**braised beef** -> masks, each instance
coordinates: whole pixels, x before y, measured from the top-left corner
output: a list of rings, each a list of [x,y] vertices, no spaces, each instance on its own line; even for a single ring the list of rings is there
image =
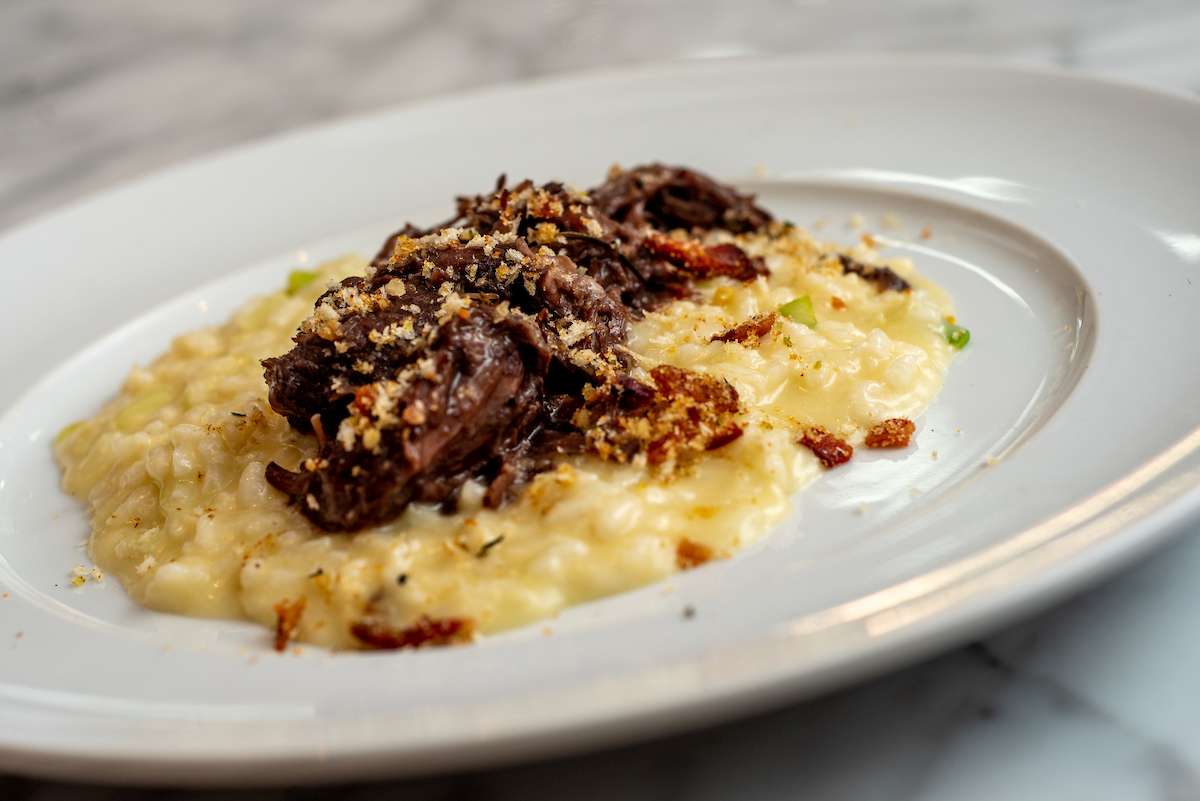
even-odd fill
[[[494,508],[515,495],[530,478],[568,455],[588,450],[609,459],[642,459],[666,469],[740,437],[737,393],[729,383],[673,367],[658,367],[641,380],[624,345],[630,315],[669,298],[685,296],[696,278],[719,275],[747,281],[764,272],[762,263],[732,244],[706,245],[685,232],[669,233],[651,226],[752,229],[770,220],[749,199],[702,176],[674,168],[638,168],[643,201],[615,210],[621,221],[598,210],[587,195],[554,183],[538,187],[527,181],[508,189],[502,176],[490,195],[459,198],[456,219],[432,232],[409,226],[390,237],[363,276],[348,278],[322,294],[285,355],[263,361],[271,406],[299,430],[315,432],[320,450],[292,471],[272,462],[266,478],[318,526],[331,531],[353,530],[394,519],[412,502],[436,503],[452,510],[468,479],[484,485],[484,504]],[[635,189],[629,178],[616,176],[592,193],[608,200]]]
[[[771,214],[754,204],[753,196],[742,194],[695,171],[656,163],[625,170],[614,168],[605,183],[591,191],[597,210],[616,221],[668,231],[673,229],[700,230],[724,229],[738,234],[760,230],[771,221]]]

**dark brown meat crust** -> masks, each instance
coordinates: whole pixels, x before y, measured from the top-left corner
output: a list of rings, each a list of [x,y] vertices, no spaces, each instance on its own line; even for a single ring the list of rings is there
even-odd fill
[[[569,422],[586,382],[601,382],[622,364],[627,312],[598,285],[564,258],[545,251],[534,253],[523,240],[441,234],[421,240],[399,239],[393,263],[376,264],[366,277],[348,279],[323,294],[286,355],[264,361],[272,406],[304,431],[314,427],[322,439],[320,454],[293,473],[274,463],[267,470],[268,481],[298,501],[308,518],[326,530],[351,530],[392,519],[412,501],[454,503],[462,483],[473,478],[486,482],[486,503],[497,507],[529,475],[548,466],[562,451],[575,449],[580,438]]]
[[[754,199],[692,170],[655,163],[626,170],[615,168],[611,170],[607,181],[591,193],[597,210],[616,221],[642,227],[647,226],[665,231],[681,228],[688,231],[724,229],[738,234],[760,230],[772,220],[771,215],[753,203]]]
[[[388,239],[364,276],[348,278],[322,294],[285,355],[263,361],[271,405],[297,429],[316,433],[320,452],[291,470],[273,462],[267,469],[267,481],[293,499],[308,518],[327,531],[354,530],[395,518],[413,501],[453,507],[466,480],[485,484],[484,504],[496,508],[536,474],[568,454],[589,449],[605,457],[626,460],[643,455],[652,465],[674,465],[740,437],[737,394],[728,383],[674,368],[655,367],[648,382],[636,379],[625,345],[629,315],[664,298],[685,295],[692,279],[721,274],[745,281],[763,272],[762,264],[731,244],[708,246],[685,236],[621,224],[595,211],[585,195],[554,184],[505,188],[503,176],[492,195],[460,199],[456,225],[427,234],[409,226]],[[725,202],[740,196],[709,192],[692,201],[696,208],[711,196]]]
[[[624,172],[615,169],[605,183],[584,193],[554,182],[537,187],[527,180],[509,188],[501,175],[492,194],[458,197],[456,215],[448,223],[486,234],[512,233],[567,257],[609,291],[612,296],[634,312],[687,296],[694,279],[722,275],[748,281],[766,272],[763,263],[732,244],[706,246],[694,236],[719,227],[739,232],[763,229],[772,218],[752,203],[752,199],[695,172],[653,164]],[[687,212],[688,225],[676,224],[665,214],[627,213],[632,209],[663,207]],[[435,232],[447,224],[420,232],[410,225],[395,235]],[[619,218],[607,213],[605,204],[618,209]],[[687,229],[666,236],[673,228]]]

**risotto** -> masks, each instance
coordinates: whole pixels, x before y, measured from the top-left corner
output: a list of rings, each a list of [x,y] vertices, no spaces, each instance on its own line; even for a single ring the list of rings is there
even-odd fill
[[[759,538],[788,513],[791,495],[820,474],[829,454],[811,444],[812,431],[849,447],[858,446],[885,421],[918,416],[937,394],[955,348],[947,340],[948,297],[903,259],[884,259],[866,243],[849,250],[820,242],[791,225],[767,233],[709,233],[706,243],[734,243],[766,265],[766,273],[746,282],[720,276],[697,281],[691,297],[665,303],[633,320],[626,345],[641,368],[666,364],[729,381],[740,400],[740,436],[674,472],[657,471],[643,459],[606,460],[594,453],[573,453],[535,476],[509,503],[485,505],[485,486],[474,478],[462,485],[455,510],[414,501],[395,519],[347,533],[322,530],[264,478],[267,464],[300,465],[317,455],[319,440],[271,409],[260,360],[288,352],[292,338],[330,284],[369,270],[367,260],[351,256],[331,261],[285,289],[251,300],[225,324],[182,335],[150,366],[133,369],[117,396],[93,417],[68,426],[54,442],[66,490],[86,503],[92,522],[90,557],[138,602],[152,609],[194,616],[246,618],[276,630],[281,646],[292,638],[338,649],[369,645],[360,628],[366,615],[401,632],[466,620],[468,632],[491,633],[547,618],[574,604],[634,588],[733,553]],[[912,287],[906,292],[884,291],[861,274],[841,268],[837,256],[886,267]],[[748,336],[721,336],[752,320]]]

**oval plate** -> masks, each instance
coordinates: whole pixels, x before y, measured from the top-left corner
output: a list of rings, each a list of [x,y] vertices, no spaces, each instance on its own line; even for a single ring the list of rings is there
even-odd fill
[[[428,772],[559,753],[677,730],[844,684],[988,630],[1095,580],[1160,543],[1200,510],[1200,342],[1193,325],[1200,296],[1200,102],[1064,74],[947,60],[786,60],[678,64],[577,77],[454,97],[289,135],[180,166],[66,209],[0,238],[0,312],[6,331],[0,367],[0,768],[76,779],[169,783],[295,782]],[[748,553],[657,586],[577,608],[552,621],[463,648],[387,654],[271,653],[262,631],[247,624],[179,618],[137,609],[111,580],[73,589],[68,572],[85,558],[86,521],[78,505],[59,491],[48,439],[111,395],[132,362],[151,359],[174,333],[220,320],[249,294],[278,286],[290,268],[351,249],[369,252],[400,220],[438,220],[454,194],[487,188],[498,173],[589,184],[613,161],[631,164],[654,159],[692,165],[754,189],[776,213],[846,242],[859,234],[844,223],[857,213],[892,252],[904,252],[951,291],[973,338],[919,429],[918,447],[901,455],[860,459],[803,493],[790,520]]]

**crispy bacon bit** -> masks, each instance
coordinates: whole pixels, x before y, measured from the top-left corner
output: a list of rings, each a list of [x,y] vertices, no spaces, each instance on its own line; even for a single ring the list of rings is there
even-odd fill
[[[591,392],[582,414],[593,422],[586,435],[591,449],[604,458],[624,462],[643,451],[649,464],[671,466],[686,461],[700,452],[724,446],[740,437],[743,431],[734,418],[740,409],[737,391],[726,381],[668,365],[660,365],[650,371],[654,387],[630,380],[620,386],[606,385]]]
[[[730,422],[712,435],[704,449],[711,451],[718,449],[735,441],[741,437],[744,432],[741,426],[735,422]]]
[[[294,601],[285,599],[275,604],[273,608],[277,616],[274,643],[274,649],[278,652],[283,652],[294,635],[303,614],[306,604],[306,599],[302,597]]]
[[[878,449],[887,448],[903,448],[908,446],[915,431],[915,424],[907,418],[891,418],[878,423],[869,430],[865,439],[865,443],[868,448]]]
[[[808,448],[814,453],[825,468],[829,469],[849,461],[853,454],[853,447],[844,440],[840,439],[821,427],[814,426],[805,429],[798,443]]]
[[[711,560],[714,555],[713,550],[707,545],[682,537],[678,542],[676,550],[676,565],[681,570],[688,570],[704,564]]]
[[[776,322],[778,315],[774,312],[754,316],[743,322],[719,334],[712,336],[710,341],[749,343],[756,346],[759,341],[770,333]]]
[[[900,292],[909,291],[912,287],[906,280],[888,267],[869,265],[865,264],[843,254],[839,254],[837,258],[841,266],[843,274],[854,274],[859,276],[864,280],[875,285],[878,291],[892,290]]]
[[[644,239],[643,248],[649,253],[662,258],[699,277],[725,276],[742,281],[749,281],[767,272],[761,260],[748,255],[736,245],[724,244],[706,246],[693,239],[680,239],[652,232]]]
[[[830,304],[833,309],[838,310],[842,310],[846,308],[846,303],[840,298],[835,296],[831,298]]]
[[[375,620],[365,619],[351,625],[351,634],[365,645],[373,649],[390,650],[431,646],[442,646],[469,641],[475,629],[471,620],[460,618],[432,618],[423,615],[413,625],[403,629],[397,629]]]

